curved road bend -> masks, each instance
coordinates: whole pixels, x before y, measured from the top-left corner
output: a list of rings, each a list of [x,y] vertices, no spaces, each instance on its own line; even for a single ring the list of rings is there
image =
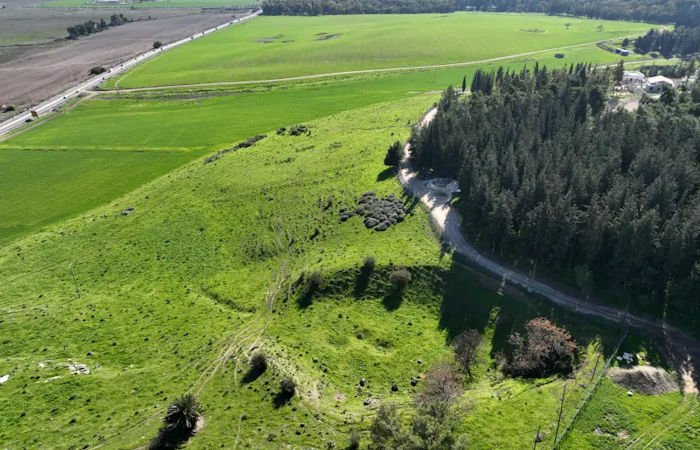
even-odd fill
[[[425,204],[429,210],[433,221],[456,252],[465,257],[472,263],[488,272],[529,293],[548,300],[558,305],[578,313],[599,317],[637,329],[654,338],[659,339],[671,358],[681,370],[686,382],[686,392],[696,389],[692,382],[700,370],[693,370],[694,365],[700,363],[700,342],[670,325],[658,321],[637,316],[611,306],[596,304],[570,295],[535,279],[531,276],[496,262],[483,255],[464,239],[461,228],[461,216],[449,204],[444,196],[434,196],[418,177],[410,162],[410,144],[406,143],[404,156],[400,164],[398,178],[402,186]],[[420,126],[426,126],[437,116],[437,108],[433,107],[422,118]],[[696,378],[694,385],[700,384]]]
[[[31,110],[37,112],[39,116],[45,114],[95,87],[107,80],[114,77],[151,58],[160,53],[182,45],[192,40],[200,38],[215,31],[225,28],[261,15],[262,9],[249,14],[182,39],[164,45],[157,49],[153,49],[136,56],[120,64],[109,68],[107,72],[90,78],[21,113],[5,121],[0,124],[0,137],[19,127],[32,117]]]

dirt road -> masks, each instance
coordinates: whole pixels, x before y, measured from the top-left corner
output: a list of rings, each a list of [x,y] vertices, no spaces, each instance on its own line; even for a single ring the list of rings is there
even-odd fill
[[[636,329],[658,341],[674,361],[686,383],[686,391],[697,391],[698,380],[697,375],[700,371],[695,370],[695,366],[700,364],[700,342],[668,324],[634,315],[611,306],[598,304],[572,296],[540,281],[527,274],[501,264],[484,256],[464,239],[461,227],[461,217],[457,211],[450,206],[448,197],[444,196],[434,195],[418,177],[410,162],[410,144],[406,144],[404,156],[400,164],[398,177],[401,185],[419,199],[429,210],[433,221],[441,232],[444,238],[453,248],[455,252],[461,255],[480,268],[531,294],[578,313],[598,317]],[[437,108],[433,108],[426,113],[421,121],[421,127],[428,124],[437,116]]]

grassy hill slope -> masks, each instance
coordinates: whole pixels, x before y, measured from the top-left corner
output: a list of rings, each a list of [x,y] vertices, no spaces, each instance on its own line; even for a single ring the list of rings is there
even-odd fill
[[[526,380],[503,379],[490,365],[509,333],[534,316],[545,315],[572,330],[583,349],[581,367],[568,383],[565,418],[581,400],[599,351],[610,352],[618,338],[616,330],[589,323],[535,301],[518,302],[482,286],[443,253],[422,209],[404,198],[411,215],[384,233],[367,230],[357,217],[339,224],[338,208],[351,207],[362,192],[402,195],[394,177],[381,163],[388,144],[407,138],[411,126],[435,97],[417,96],[309,122],[309,135],[270,134],[254,146],[225,154],[207,165],[201,158],[81,217],[46,229],[0,250],[0,374],[10,377],[0,388],[0,441],[11,447],[70,447],[76,443],[120,448],[144,445],[155,433],[169,401],[186,391],[197,393],[205,409],[203,430],[190,442],[195,449],[243,443],[258,448],[288,443],[294,446],[344,445],[351,428],[365,432],[378,402],[391,401],[409,407],[415,389],[408,380],[425,372],[432,362],[450,357],[448,338],[467,328],[477,328],[486,335],[482,361],[463,400],[467,413],[461,428],[480,448],[512,448],[530,440],[537,426],[542,426],[552,443],[564,379]],[[408,267],[414,279],[403,297],[388,296],[387,275],[396,267]],[[320,271],[322,287],[309,303],[293,287],[302,272]],[[245,382],[247,358],[259,347],[269,355],[270,367],[260,378]],[[276,384],[283,375],[296,378],[298,396],[289,405],[275,405]],[[358,283],[358,268],[366,255],[374,255],[378,266],[366,284]],[[358,377],[367,377],[368,385],[360,390]],[[91,373],[71,374],[84,365]],[[394,381],[401,389],[391,392]]]

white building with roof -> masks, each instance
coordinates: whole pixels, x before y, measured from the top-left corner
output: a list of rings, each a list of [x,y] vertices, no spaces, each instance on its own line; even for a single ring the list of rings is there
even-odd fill
[[[647,79],[644,85],[645,92],[653,93],[657,93],[661,92],[664,88],[668,87],[670,88],[674,87],[674,82],[670,79],[663,76],[655,76]]]

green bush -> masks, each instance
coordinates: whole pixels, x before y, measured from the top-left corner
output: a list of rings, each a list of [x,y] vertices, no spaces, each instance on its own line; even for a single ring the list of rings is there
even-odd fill
[[[411,275],[409,271],[403,268],[395,271],[390,274],[389,280],[391,284],[395,291],[399,292],[403,292],[411,281]]]

